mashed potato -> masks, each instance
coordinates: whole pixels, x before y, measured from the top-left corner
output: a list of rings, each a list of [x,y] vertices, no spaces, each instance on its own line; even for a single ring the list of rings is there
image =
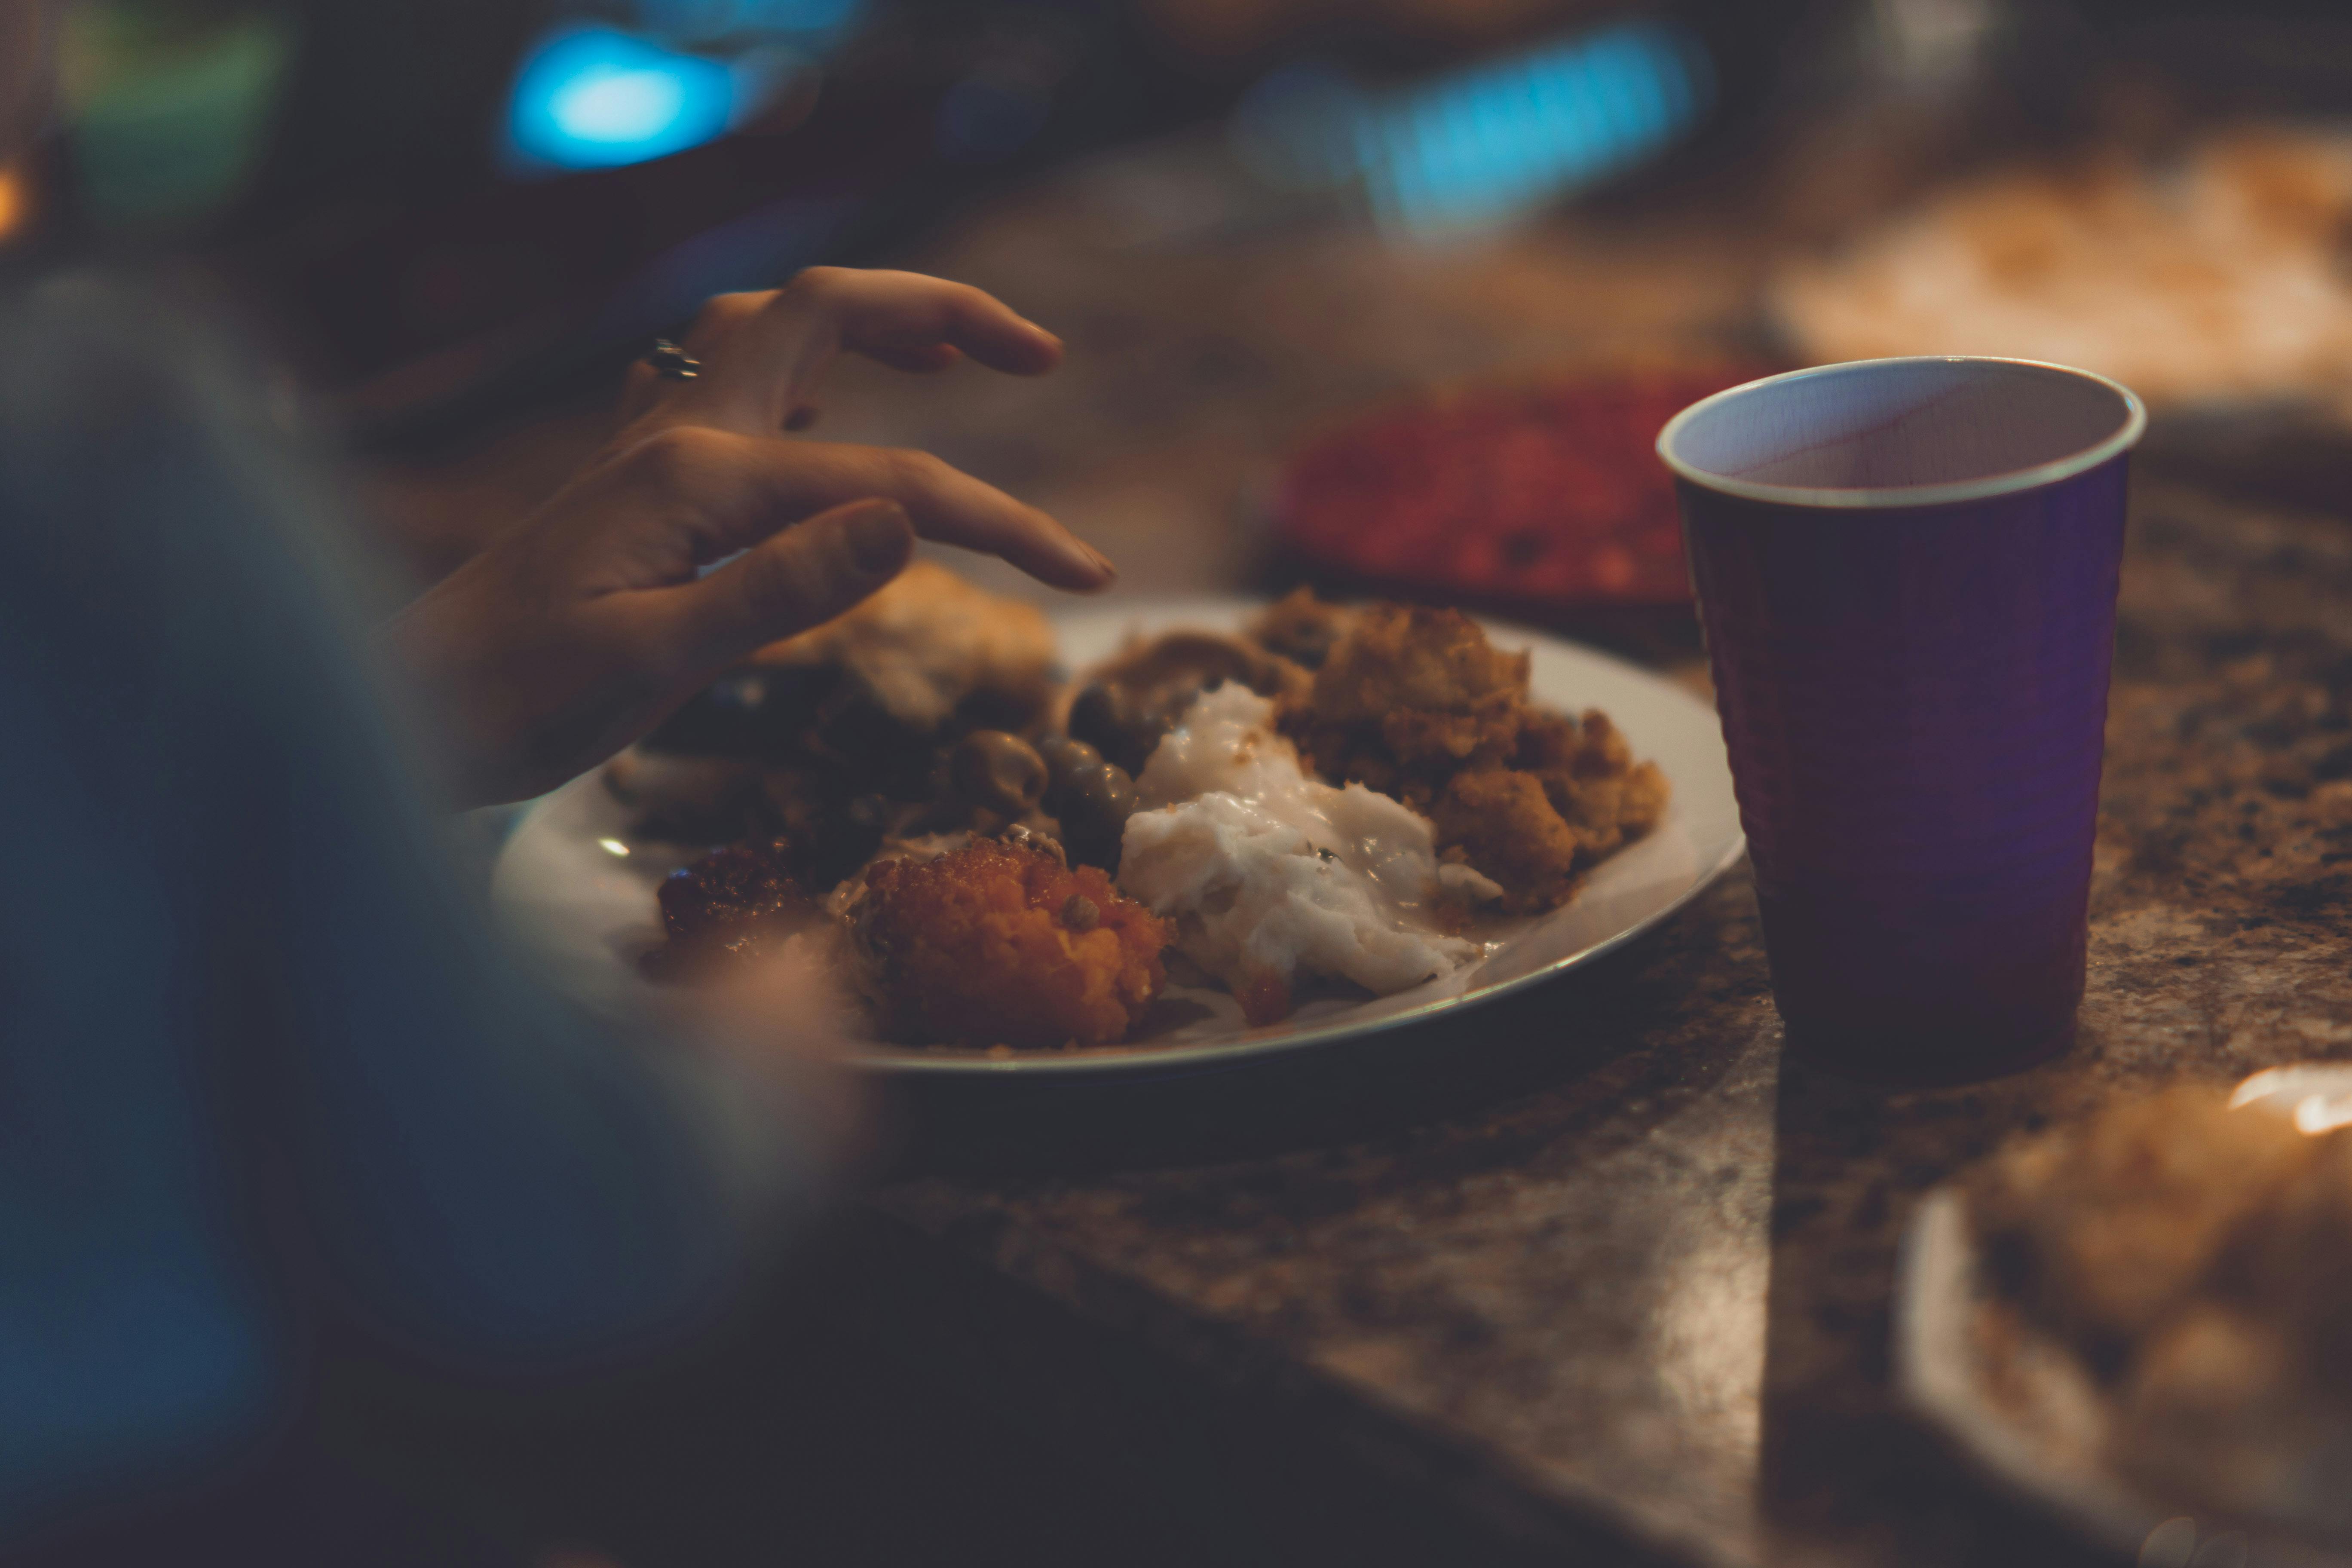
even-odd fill
[[[1153,911],[1176,920],[1179,950],[1230,985],[1253,1024],[1271,1021],[1289,1012],[1292,984],[1300,973],[1347,979],[1383,995],[1441,976],[1482,955],[1480,943],[1445,933],[1473,900],[1499,893],[1494,883],[1464,867],[1440,867],[1433,847],[1433,825],[1395,800],[1358,784],[1337,788],[1307,778],[1295,746],[1273,729],[1273,703],[1231,681],[1199,698],[1153,752],[1137,783],[1141,805],[1126,826],[1118,882]]]

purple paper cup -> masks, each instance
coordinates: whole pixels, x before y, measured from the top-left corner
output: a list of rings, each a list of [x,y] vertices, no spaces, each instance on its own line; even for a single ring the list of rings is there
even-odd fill
[[[2086,910],[2123,538],[2127,455],[2146,426],[2142,405],[2126,387],[2083,371],[2008,359],[1916,357],[1834,365],[1759,380],[1696,403],[1664,426],[1657,447],[1677,484],[1692,572],[1756,884],[1775,994],[1791,1051],[1851,1076],[1892,1082],[1964,1081],[2021,1068],[2066,1048],[2084,987]]]

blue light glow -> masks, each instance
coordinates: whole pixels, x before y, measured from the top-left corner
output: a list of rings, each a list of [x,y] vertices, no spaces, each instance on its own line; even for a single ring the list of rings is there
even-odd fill
[[[1483,225],[1517,215],[1628,167],[1664,148],[1696,120],[1707,87],[1698,55],[1680,33],[1655,23],[1639,22],[1615,27],[1445,80],[1360,125],[1357,142],[1368,194],[1378,214],[1412,230]]]
[[[711,141],[728,130],[738,109],[738,74],[725,63],[668,49],[611,27],[570,25],[542,36],[518,72],[509,109],[507,162],[519,174],[625,165],[664,156]]]
[[[678,119],[684,108],[685,91],[675,76],[660,70],[606,68],[580,75],[557,90],[547,106],[551,121],[575,141],[633,146],[661,137]]]
[[[1234,129],[1241,155],[1272,183],[1296,189],[1357,187],[1383,225],[1423,234],[1487,226],[1522,215],[1652,157],[1692,128],[1707,106],[1713,86],[1708,60],[1695,38],[1677,27],[1647,20],[1618,25],[1396,93],[1375,95],[1328,73],[1295,70],[1269,78],[1244,100]]]

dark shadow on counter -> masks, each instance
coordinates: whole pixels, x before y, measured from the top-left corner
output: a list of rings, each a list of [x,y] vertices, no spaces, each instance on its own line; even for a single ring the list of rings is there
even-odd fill
[[[2090,1033],[2059,1061],[1990,1083],[1930,1090],[1897,1090],[1859,1085],[1784,1057],[1779,1080],[1760,1460],[1761,1509],[1788,1560],[1900,1563],[1908,1568],[2080,1568],[2112,1561],[2022,1503],[1992,1491],[1898,1404],[1893,1359],[1892,1301],[1903,1231],[1924,1194],[2019,1131],[2038,1125],[2101,1045]]]
[[[630,1568],[782,1563],[1286,1568],[1305,1563],[1659,1568],[1605,1525],[1541,1503],[1498,1479],[1478,1455],[1370,1414],[1353,1395],[1172,1310],[1142,1327],[1058,1300],[987,1261],[971,1235],[927,1236],[878,1205],[846,1215],[794,1255],[768,1290],[716,1341],[555,1406],[515,1406],[435,1382],[374,1350],[337,1358],[325,1399],[325,1438],[369,1471],[392,1471],[515,1538],[555,1531],[604,1548]],[[1712,1091],[1737,1054],[1697,1023],[1716,999],[1693,980],[1724,944],[1724,914],[1748,898],[1739,876],[1612,962],[1452,1018],[1265,1069],[1165,1077],[1034,1102],[1037,1085],[998,1082],[908,1106],[905,1160],[1053,1174],[973,1184],[1023,1189],[1086,1170],[1181,1169],[1152,1179],[1169,1205],[1251,1205],[1271,1215],[1308,1215],[1444,1173],[1518,1168],[1549,1144],[1642,1138],[1652,1118]],[[1725,983],[1752,1001],[1752,975]]]

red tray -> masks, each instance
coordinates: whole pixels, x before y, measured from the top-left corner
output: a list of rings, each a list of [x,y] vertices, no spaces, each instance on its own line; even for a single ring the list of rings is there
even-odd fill
[[[1283,542],[1307,563],[1420,590],[1440,590],[1549,605],[1687,603],[1689,588],[1672,486],[1653,448],[1659,429],[1689,403],[1769,372],[1753,365],[1727,365],[1474,387],[1366,415],[1308,443],[1293,457],[1276,492],[1274,522]]]

